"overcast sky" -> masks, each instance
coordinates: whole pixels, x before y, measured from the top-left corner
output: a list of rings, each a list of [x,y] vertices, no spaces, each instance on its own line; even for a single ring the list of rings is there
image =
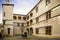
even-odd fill
[[[14,9],[13,13],[17,14],[21,14],[26,15],[36,4],[40,1],[38,0],[10,0],[10,3],[13,4],[14,4]],[[2,19],[2,4],[5,3],[5,0],[0,0],[0,23]]]

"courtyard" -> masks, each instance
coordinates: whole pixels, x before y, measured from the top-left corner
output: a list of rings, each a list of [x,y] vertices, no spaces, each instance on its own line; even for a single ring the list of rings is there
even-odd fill
[[[60,38],[54,38],[42,37],[38,37],[32,36],[25,38],[27,37],[15,36],[13,37],[8,37],[0,38],[0,40],[60,40]]]

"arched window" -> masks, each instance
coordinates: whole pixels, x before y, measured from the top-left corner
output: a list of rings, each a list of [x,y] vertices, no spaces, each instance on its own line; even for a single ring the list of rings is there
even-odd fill
[[[31,18],[33,15],[33,13],[31,13],[30,16]]]
[[[26,17],[23,17],[23,20],[26,20]]]
[[[14,17],[12,18],[16,20],[16,16],[12,16]]]
[[[29,26],[29,20],[27,23],[27,26]]]
[[[33,28],[30,28],[30,34],[33,34]]]
[[[27,31],[29,34],[29,29],[27,27]]]
[[[27,19],[29,19],[29,16],[27,16]]]
[[[21,20],[21,16],[18,16],[18,19]]]
[[[31,18],[30,23],[30,25],[33,24],[33,20]]]

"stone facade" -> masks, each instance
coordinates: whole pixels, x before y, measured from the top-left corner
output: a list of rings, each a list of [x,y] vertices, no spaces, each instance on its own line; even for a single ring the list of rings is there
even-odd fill
[[[4,31],[4,35],[17,35],[24,34],[25,31],[26,33],[27,31],[28,35],[42,36],[50,35],[51,36],[60,36],[60,31],[59,33],[60,27],[60,0],[40,0],[30,12],[26,15],[17,14],[13,14],[13,9],[14,5],[12,4],[4,4],[2,5],[3,11],[3,19]],[[5,21],[5,22],[4,23],[4,21]],[[8,32],[8,30],[9,30],[9,31]]]

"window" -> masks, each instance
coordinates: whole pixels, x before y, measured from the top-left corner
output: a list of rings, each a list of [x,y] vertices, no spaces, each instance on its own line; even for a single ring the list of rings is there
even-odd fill
[[[31,26],[33,22],[33,21],[31,18],[30,23]]]
[[[51,17],[51,11],[48,12],[49,18],[50,20]]]
[[[29,26],[29,20],[27,23],[27,26]]]
[[[50,19],[51,17],[51,11],[47,11],[49,12],[46,12],[46,19]]]
[[[20,23],[17,23],[18,28],[20,25]]]
[[[10,34],[10,28],[8,28],[8,34]]]
[[[3,25],[5,25],[5,20],[3,20]]]
[[[18,16],[18,19],[21,20],[21,18],[22,17]]]
[[[12,18],[16,20],[16,16],[12,16],[14,17]]]
[[[29,19],[29,16],[27,16],[27,19]]]
[[[46,29],[46,35],[51,35],[51,26],[47,26]]]
[[[38,28],[34,29],[36,30],[36,34],[39,34],[39,29]]]
[[[31,13],[30,16],[31,18],[33,15],[33,13]]]
[[[21,26],[24,27],[24,23],[21,23]]]
[[[33,34],[33,28],[30,28],[30,34]]]
[[[29,29],[27,27],[27,32],[29,35]]]
[[[39,20],[39,17],[36,18],[36,24]]]
[[[23,20],[26,20],[26,17],[23,17]]]
[[[38,7],[36,7],[36,14],[38,11]]]
[[[3,14],[4,18],[5,16],[5,11]]]
[[[46,4],[47,6],[50,2],[50,0],[46,0]]]

